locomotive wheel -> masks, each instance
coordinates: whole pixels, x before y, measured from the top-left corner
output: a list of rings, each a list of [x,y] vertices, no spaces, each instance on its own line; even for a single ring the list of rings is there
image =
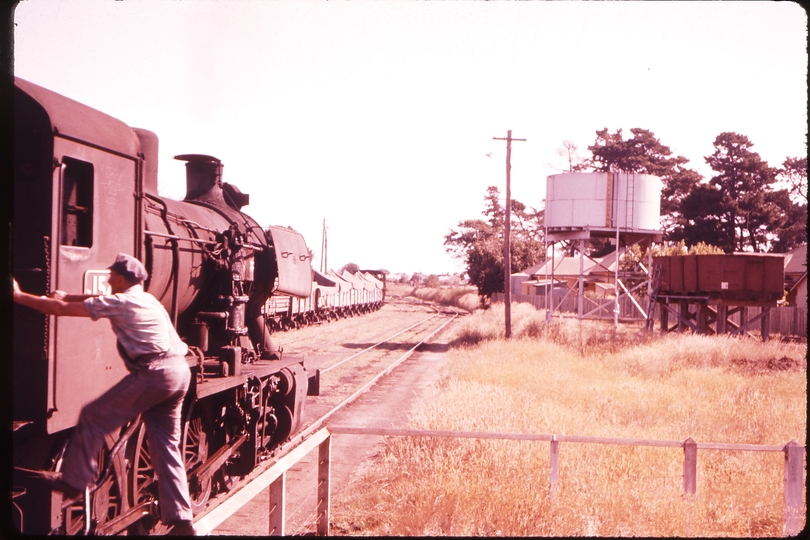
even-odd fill
[[[210,422],[207,415],[197,403],[190,410],[184,431],[183,446],[183,451],[185,466],[189,480],[189,493],[192,512],[195,516],[204,509],[210,497],[212,489],[212,480],[210,476],[202,482],[193,478],[194,471],[204,464],[209,454],[209,444]]]
[[[278,391],[278,395],[281,397],[285,397],[289,395],[292,391],[294,387],[295,381],[293,374],[289,370],[285,368],[276,374],[279,376]],[[268,395],[265,399],[269,399]]]
[[[286,405],[276,402],[275,406],[275,415],[277,419],[277,426],[270,441],[269,448],[273,448],[285,440],[290,436],[292,428],[293,418],[292,412]]]
[[[114,461],[110,475],[98,489],[92,494],[91,519],[95,525],[101,525],[113,519],[129,508],[126,493],[126,483],[125,467],[123,457],[119,454]],[[63,527],[65,535],[73,535],[82,534],[85,528],[84,503],[84,498],[82,498],[65,510]],[[97,455],[97,464],[109,463],[109,451],[116,441],[109,435],[105,438],[105,444]],[[99,473],[94,480],[96,482],[101,473]]]
[[[242,477],[238,476],[233,476],[227,473],[225,467],[221,468],[213,475],[216,482],[218,492],[230,492],[239,482]]]
[[[132,440],[129,455],[129,461],[131,465],[130,486],[130,501],[133,506],[137,505],[148,500],[158,500],[158,489],[156,477],[148,447],[148,442],[146,434],[146,426],[142,423]],[[162,535],[168,532],[168,527],[158,520],[146,518],[139,521],[129,529],[129,533],[136,536],[155,535]]]
[[[216,421],[217,427],[213,432],[214,440],[212,440],[210,445],[212,449],[217,450],[223,446],[231,443],[234,439],[238,438],[239,430],[233,433],[228,429],[229,423],[224,406],[222,416]],[[228,492],[237,486],[243,476],[229,474],[230,464],[226,462],[221,468],[216,471],[213,477],[216,487],[216,492]]]

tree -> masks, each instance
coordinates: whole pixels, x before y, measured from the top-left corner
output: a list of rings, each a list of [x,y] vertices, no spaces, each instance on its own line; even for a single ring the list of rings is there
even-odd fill
[[[358,264],[351,262],[349,263],[348,263],[342,267],[341,272],[346,271],[352,274],[354,274],[358,272],[360,268]]]
[[[753,143],[744,135],[731,132],[723,132],[714,140],[715,152],[704,159],[717,174],[708,183],[720,192],[720,198],[718,206],[714,213],[719,219],[718,226],[723,229],[722,242],[716,244],[726,252],[743,251],[748,248],[761,252],[767,247],[769,227],[779,222],[779,207],[772,195],[771,185],[775,182],[776,171],[760,158],[759,154],[751,150]]]
[[[778,178],[788,186],[788,191],[792,199],[801,204],[802,202],[806,205],[808,201],[807,157],[797,158],[787,157],[783,163],[782,168],[778,170]]]
[[[786,252],[800,245],[807,243],[807,219],[808,215],[807,180],[807,158],[793,158],[787,157],[783,163],[782,168],[777,171],[777,178],[787,189],[774,192],[771,196],[774,203],[780,210],[782,219],[773,230],[772,251],[779,253]]]
[[[557,154],[565,158],[568,163],[568,172],[576,172],[584,170],[587,166],[587,161],[577,153],[578,147],[572,140],[564,140],[562,144],[564,146],[557,150]]]
[[[477,287],[480,295],[489,296],[494,292],[503,292],[504,284],[504,237],[503,233],[505,210],[499,199],[499,189],[490,185],[485,196],[485,208],[482,214],[486,219],[465,220],[459,223],[457,228],[450,231],[445,237],[444,243],[447,253],[465,262],[470,283]],[[544,212],[532,209],[527,210],[526,206],[518,201],[512,200],[512,212],[514,216],[510,233],[511,239],[511,268],[523,269],[538,263],[544,259],[543,225],[542,218]]]
[[[807,203],[799,203],[792,201],[789,190],[780,190],[766,195],[776,207],[779,218],[772,230],[771,251],[778,253],[784,253],[796,247],[807,243],[807,227],[808,207]]]
[[[659,141],[650,130],[639,128],[632,128],[630,132],[634,135],[628,140],[623,140],[621,128],[617,129],[616,133],[612,134],[605,128],[596,132],[597,137],[594,145],[588,147],[592,154],[590,163],[594,170],[601,172],[628,172],[646,174],[663,177],[672,173],[676,165],[681,165],[688,162],[685,157],[670,157],[672,153],[670,149]]]
[[[661,194],[661,223],[666,239],[683,239],[683,230],[686,224],[682,211],[683,202],[696,188],[702,180],[702,176],[694,170],[683,168],[678,164],[672,173],[666,176]]]
[[[682,200],[681,209],[681,214],[684,222],[682,227],[677,233],[672,235],[672,240],[685,240],[688,245],[693,245],[700,242],[717,246],[727,246],[733,243],[733,238],[728,235],[728,229],[722,226],[722,207],[723,193],[713,185],[701,184],[694,189]]]

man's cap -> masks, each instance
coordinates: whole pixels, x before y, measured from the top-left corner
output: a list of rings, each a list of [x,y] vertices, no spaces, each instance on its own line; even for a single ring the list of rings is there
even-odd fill
[[[143,281],[148,277],[148,273],[142,263],[134,257],[123,253],[119,253],[114,263],[107,268],[123,276],[128,281],[134,283]]]

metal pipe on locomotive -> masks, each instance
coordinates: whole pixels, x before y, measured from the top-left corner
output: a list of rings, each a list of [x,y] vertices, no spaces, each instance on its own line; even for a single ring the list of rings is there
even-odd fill
[[[13,274],[24,290],[44,296],[57,289],[76,294],[104,293],[108,266],[118,252],[129,252],[143,261],[150,275],[144,288],[161,301],[190,350],[187,359],[194,375],[184,406],[183,446],[194,512],[203,510],[212,493],[229,491],[238,477],[246,475],[299,428],[311,376],[300,359],[285,360],[272,343],[264,311],[266,302],[275,295],[309,298],[312,290],[311,259],[302,236],[289,228],[264,228],[240,210],[250,198],[222,179],[222,162],[210,156],[190,154],[176,157],[186,162],[187,194],[181,202],[157,194],[158,139],[152,132],[127,126],[117,119],[21,79],[14,80],[14,169]],[[15,467],[57,470],[82,406],[116,383],[126,373],[108,326],[87,319],[49,316],[15,305],[13,356],[13,459]],[[153,533],[162,531],[156,510],[157,490],[144,427],[135,423],[110,436],[98,459],[104,473],[87,504],[61,510],[61,499],[36,481],[14,476],[12,496],[14,523],[22,533]]]

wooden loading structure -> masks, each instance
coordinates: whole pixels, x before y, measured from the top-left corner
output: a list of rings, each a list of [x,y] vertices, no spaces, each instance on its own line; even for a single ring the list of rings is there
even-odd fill
[[[670,256],[654,257],[652,282],[647,327],[653,329],[656,307],[660,313],[660,327],[662,332],[693,330],[701,334],[729,334],[733,335],[745,333],[759,323],[762,340],[769,340],[770,311],[784,295],[784,259],[782,255],[767,254],[735,253],[736,254]],[[762,312],[748,320],[746,309],[750,307],[760,307]],[[732,321],[731,317],[739,312],[739,323]],[[674,324],[670,325],[670,315]]]

